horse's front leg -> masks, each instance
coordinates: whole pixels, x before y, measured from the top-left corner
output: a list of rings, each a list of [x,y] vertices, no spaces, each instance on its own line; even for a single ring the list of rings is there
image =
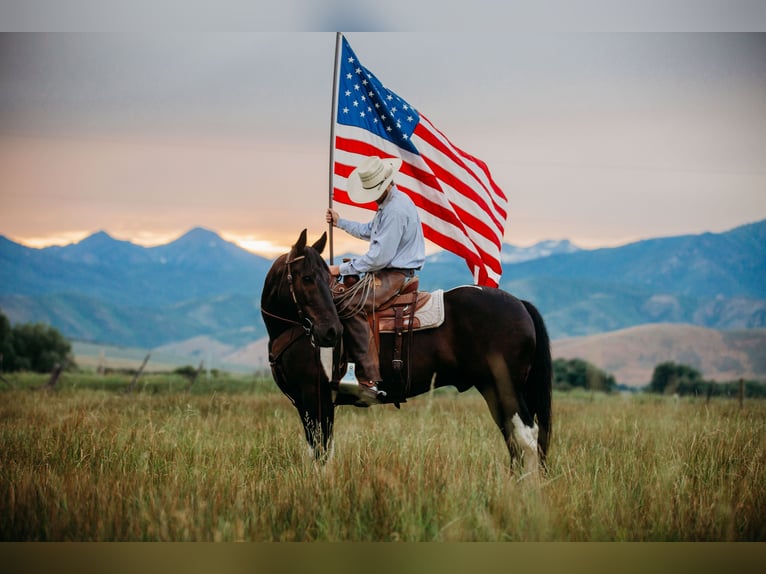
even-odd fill
[[[306,438],[311,456],[317,462],[324,463],[328,461],[332,454],[333,446],[334,407],[328,385],[323,385],[319,392],[315,389],[312,397],[310,393],[304,396],[303,407],[300,412]]]

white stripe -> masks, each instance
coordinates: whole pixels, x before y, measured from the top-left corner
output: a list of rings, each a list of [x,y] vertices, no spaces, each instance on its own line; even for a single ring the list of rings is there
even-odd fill
[[[400,174],[397,178],[397,182],[422,196],[432,203],[440,205],[454,213],[453,204],[486,223],[494,232],[494,238],[498,243],[502,243],[502,235],[497,230],[496,226],[487,216],[484,210],[474,202],[460,193],[440,179],[436,178],[444,190],[434,189],[415,178],[405,174]],[[391,143],[373,136],[376,140],[377,148],[390,155],[400,155],[404,161],[423,171],[431,173],[430,169],[419,155],[404,151]],[[474,242],[486,253],[499,261],[500,249],[492,240],[470,226],[467,222],[463,221],[464,227],[470,238]],[[336,149],[335,158],[337,163],[352,167],[356,166],[367,156],[360,154]],[[369,131],[344,125],[348,134],[343,136],[351,139],[355,136],[363,137],[365,141],[371,139]],[[336,174],[334,178],[334,186],[340,189],[346,189],[346,179]],[[462,235],[463,231],[449,224],[452,230],[457,230]],[[449,231],[448,235],[452,236],[454,231]],[[433,228],[441,230],[437,225]]]
[[[476,217],[485,219],[488,225],[493,228],[498,235],[502,235],[505,218],[498,212],[492,199],[485,189],[480,185],[464,170],[458,166],[447,156],[420,138],[413,138],[418,148],[424,156],[438,164],[449,172],[464,185],[469,188],[480,198],[485,202],[495,219],[488,217],[483,207],[470,198],[465,196],[458,190],[444,182],[443,187],[450,190],[450,197],[454,196],[454,202]]]
[[[499,248],[494,242],[502,244],[503,230],[489,217],[484,209],[474,201],[434,175],[442,189],[435,189],[414,178],[403,174],[397,180],[410,189],[416,191],[430,201],[441,205],[453,210],[452,205],[456,206],[476,218],[485,222],[493,236],[487,237],[464,222],[472,240],[477,242],[486,253],[492,255],[499,260]],[[381,150],[386,154],[394,156],[399,155],[404,161],[425,172],[433,174],[421,156],[402,149],[390,142],[372,134],[366,130],[352,126],[339,126],[341,137],[363,141]],[[335,156],[336,162],[351,167],[356,166],[367,156],[336,149]],[[445,156],[417,138],[427,150],[432,150],[433,155],[442,157],[442,161],[455,165]],[[334,185],[341,189],[345,189],[346,182],[334,175]],[[479,196],[487,197],[483,189],[477,191]],[[464,177],[460,178],[467,186],[466,179],[467,175],[463,172]],[[478,187],[475,181],[471,181],[474,190]],[[497,215],[504,226],[505,221]],[[493,205],[489,203],[495,214]]]
[[[397,178],[398,183],[420,195],[432,203],[440,205],[454,213],[453,204],[487,223],[495,231],[498,242],[502,242],[502,234],[497,232],[497,227],[482,208],[437,177],[436,179],[444,190],[435,189],[408,175],[400,174]],[[496,265],[500,268],[500,249],[489,239],[463,221],[464,230],[422,209],[419,209],[423,223],[452,239],[478,258],[483,259],[476,246],[485,253],[484,257],[490,257],[496,261]],[[383,154],[402,157],[404,161],[423,171],[431,173],[430,169],[420,156],[403,150],[394,144],[375,135],[366,130],[352,126],[338,125],[336,132],[339,137],[362,141],[381,150]],[[336,149],[335,154],[336,163],[350,167],[356,167],[367,155]],[[451,160],[418,138],[418,142],[435,156],[439,156],[450,165],[455,165]],[[347,179],[335,173],[334,178],[334,186],[340,189],[346,189]],[[485,266],[487,275],[495,281],[499,283],[500,275]],[[486,198],[484,188],[476,191]],[[471,181],[471,187],[476,190],[477,186],[475,181]],[[488,203],[495,213],[493,203]],[[465,178],[460,179],[465,182]]]
[[[507,215],[507,208],[508,200],[500,196],[495,193],[489,178],[482,167],[474,161],[463,156],[458,148],[449,142],[449,140],[444,136],[425,118],[421,118],[421,125],[447,148],[453,151],[462,161],[468,165],[470,170],[475,174],[484,187],[479,186],[474,180],[466,181],[463,177],[461,180],[476,191],[488,204],[497,219],[504,222],[505,216],[494,208],[496,203]],[[427,157],[432,157],[438,154],[444,158],[444,162],[439,162],[445,167],[450,164],[454,165],[453,161],[436,150],[431,146],[417,137],[419,143],[415,146],[423,153],[423,149],[433,150],[433,153],[424,153]]]
[[[490,240],[456,216],[457,220],[464,224],[462,228],[456,226],[452,223],[422,208],[418,208],[422,221],[434,229],[453,239],[467,248],[481,258],[477,247],[483,251],[488,256],[498,261],[499,266],[500,249]],[[454,212],[446,195],[423,184],[418,180],[405,174],[401,174],[396,177],[397,184],[401,186],[414,191],[433,203],[441,206],[446,210]],[[347,179],[337,174],[334,177],[334,186],[340,189],[347,189]],[[346,152],[337,152],[336,156],[341,154]],[[354,165],[353,162],[345,165]]]

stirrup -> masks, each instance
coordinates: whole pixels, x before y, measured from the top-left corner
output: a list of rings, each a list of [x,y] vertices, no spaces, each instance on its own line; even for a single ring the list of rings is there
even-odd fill
[[[379,404],[386,395],[385,391],[379,390],[376,384],[368,385],[370,384],[360,382],[355,375],[355,364],[349,361],[346,373],[338,383],[338,390],[340,393],[352,395],[358,399],[354,404],[357,406],[369,406],[373,404]]]

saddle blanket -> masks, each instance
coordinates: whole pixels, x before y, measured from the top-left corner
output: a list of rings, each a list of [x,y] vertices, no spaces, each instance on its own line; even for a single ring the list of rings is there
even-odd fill
[[[443,323],[445,318],[443,290],[439,289],[430,293],[430,298],[422,307],[416,310],[414,318],[413,331],[417,331],[439,327]],[[384,333],[391,333],[395,332],[394,320],[392,316],[379,319],[379,332]],[[408,323],[409,312],[406,309],[404,313],[405,321],[405,330]]]

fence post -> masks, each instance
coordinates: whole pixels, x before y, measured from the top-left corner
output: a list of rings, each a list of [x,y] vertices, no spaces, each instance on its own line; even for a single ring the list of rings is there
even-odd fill
[[[2,376],[3,353],[0,353],[0,381],[1,381],[7,385],[12,389],[14,388],[14,385],[9,381]]]
[[[740,377],[739,382],[739,404],[741,410],[743,408],[744,396],[744,379]]]
[[[53,368],[51,375],[46,385],[40,388],[43,390],[53,390],[55,387],[63,370],[65,365],[59,364],[61,363],[56,363]]]
[[[186,392],[190,392],[191,389],[204,367],[204,361],[205,360],[201,361],[196,371],[186,388]]]
[[[150,357],[151,353],[148,353],[144,359],[140,367],[134,376],[134,377],[126,392],[132,392],[134,389],[138,380],[142,373]]]

